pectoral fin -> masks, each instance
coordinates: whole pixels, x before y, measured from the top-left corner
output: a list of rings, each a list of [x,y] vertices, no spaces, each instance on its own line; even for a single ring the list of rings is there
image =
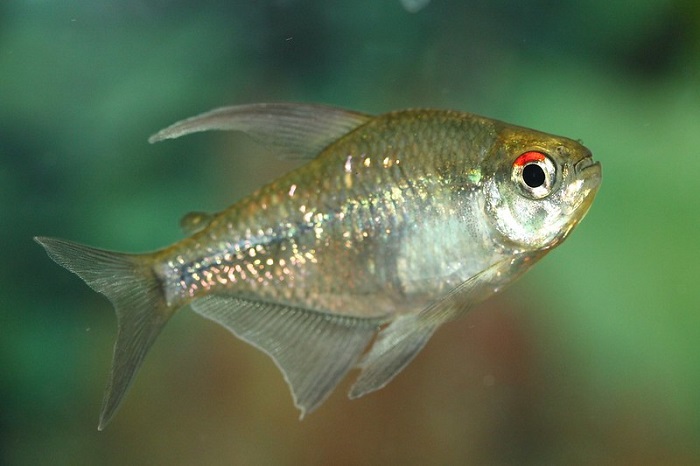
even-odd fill
[[[302,417],[320,405],[355,364],[382,321],[374,319],[332,315],[306,309],[224,296],[211,295],[193,303],[194,311],[224,326],[237,336],[268,354],[279,367],[291,389],[295,405],[300,409]]]
[[[541,257],[541,253],[529,255],[522,255],[500,261],[463,282],[441,298],[416,315],[408,315],[400,316],[380,332],[370,351],[366,354],[359,366],[363,370],[349,393],[350,398],[357,398],[382,388],[407,366],[424,346],[439,326],[464,314],[474,305],[482,301],[519,276],[527,268],[520,266],[519,261],[534,261]]]
[[[381,389],[386,385],[414,359],[417,354],[425,345],[438,326],[421,326],[416,315],[408,315],[397,318],[386,328],[380,332],[370,351],[359,365],[362,371],[348,394],[351,399],[358,398],[368,393]]]
[[[323,149],[331,143],[369,120],[371,116],[356,112],[320,105],[283,103],[255,104],[223,107],[177,122],[148,138],[151,143],[174,138],[197,132],[213,130],[232,130],[244,132],[261,144],[269,147],[281,155],[306,159],[314,158]]]

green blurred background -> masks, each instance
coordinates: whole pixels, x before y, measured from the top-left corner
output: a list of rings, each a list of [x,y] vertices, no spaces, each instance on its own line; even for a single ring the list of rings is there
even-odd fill
[[[0,462],[14,464],[700,464],[700,231],[700,6],[690,1],[602,1],[435,0],[414,13],[398,0],[217,2],[208,0],[66,0],[59,2],[4,0],[0,5],[0,354]],[[291,167],[238,134],[208,133],[150,146],[146,137],[174,121],[217,106],[262,101],[321,102],[376,113],[404,107],[425,106],[460,109],[582,140],[604,166],[604,184],[589,214],[570,239],[509,290],[438,332],[412,365],[383,390],[354,402],[346,399],[347,380],[320,409],[299,423],[285,382],[265,355],[232,338],[225,330],[185,310],[172,320],[154,347],[120,413],[104,433],[95,430],[114,339],[115,319],[108,301],[49,260],[31,236],[49,234],[115,250],[146,251],[182,238],[177,221],[188,210],[220,210]]]

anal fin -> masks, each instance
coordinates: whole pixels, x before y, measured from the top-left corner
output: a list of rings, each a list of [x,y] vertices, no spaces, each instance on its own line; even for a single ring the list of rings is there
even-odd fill
[[[270,356],[282,372],[291,389],[295,405],[300,409],[302,417],[319,406],[354,365],[384,319],[333,315],[302,308],[225,296],[210,295],[194,302],[192,306],[196,312],[224,326],[238,337],[258,348]]]

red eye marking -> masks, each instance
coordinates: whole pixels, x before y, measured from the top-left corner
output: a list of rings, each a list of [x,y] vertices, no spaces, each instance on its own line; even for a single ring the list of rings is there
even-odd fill
[[[535,151],[531,151],[524,153],[517,158],[514,162],[514,166],[523,166],[531,162],[539,162],[545,160],[545,156],[543,153]]]

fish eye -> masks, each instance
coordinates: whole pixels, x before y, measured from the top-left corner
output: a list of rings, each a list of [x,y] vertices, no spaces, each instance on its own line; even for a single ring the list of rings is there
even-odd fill
[[[542,199],[550,194],[556,177],[556,168],[554,162],[544,153],[537,151],[528,151],[517,157],[513,164],[512,171],[512,179],[514,183],[518,185],[521,191],[524,195],[533,199]]]
[[[535,163],[531,163],[523,167],[522,174],[522,178],[525,184],[531,188],[537,188],[545,184],[546,179],[546,175],[543,168],[539,165]]]

